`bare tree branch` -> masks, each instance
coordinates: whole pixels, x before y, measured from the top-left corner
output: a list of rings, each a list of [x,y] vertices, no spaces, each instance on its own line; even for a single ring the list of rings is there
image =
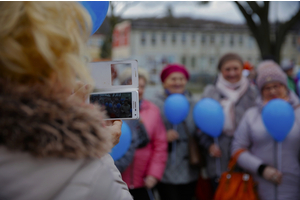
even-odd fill
[[[254,1],[247,1],[248,5],[249,5],[253,12],[259,15],[260,13],[260,11],[261,7]]]
[[[245,18],[248,25],[250,29],[254,35],[257,33],[257,26],[253,20],[251,15],[247,13],[244,7],[237,1],[234,2],[237,4],[237,5],[239,9],[242,13]],[[258,35],[254,36],[257,37],[258,37]]]

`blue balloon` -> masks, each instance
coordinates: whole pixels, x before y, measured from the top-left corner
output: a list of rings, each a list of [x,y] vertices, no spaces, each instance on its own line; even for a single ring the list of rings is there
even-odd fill
[[[278,142],[282,142],[286,137],[291,130],[295,121],[295,116],[293,107],[288,103],[285,101],[281,99],[276,99],[269,101],[262,111],[262,118],[265,126],[270,135]]]
[[[123,121],[123,123],[121,129],[121,134],[119,143],[115,146],[113,148],[110,154],[114,160],[115,161],[119,159],[126,153],[130,146],[132,138],[131,131],[128,125],[128,124]]]
[[[169,122],[170,122],[175,125],[178,124],[179,124],[188,116],[189,110],[189,103],[185,96],[181,94],[171,94],[166,100],[164,104],[164,111],[165,115]]]
[[[105,106],[108,106],[108,103],[105,103]]]
[[[81,3],[89,13],[91,17],[93,25],[91,34],[93,34],[96,32],[103,22],[106,16],[108,9],[109,5],[109,1],[81,1],[80,3]]]
[[[109,107],[111,108],[112,107],[112,103],[109,103]]]
[[[296,76],[299,81],[300,78],[300,71],[298,71]]]
[[[224,115],[223,109],[219,102],[213,99],[209,98],[204,98],[198,102],[195,106],[193,110],[193,116],[195,123],[200,130],[209,135],[212,137],[217,137],[221,134],[223,129],[225,116]]]
[[[119,102],[117,105],[117,108],[120,108],[121,106],[121,104]]]

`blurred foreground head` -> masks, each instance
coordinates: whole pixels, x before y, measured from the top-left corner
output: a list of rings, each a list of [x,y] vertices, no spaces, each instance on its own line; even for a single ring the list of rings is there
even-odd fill
[[[76,80],[80,80],[86,83],[91,83],[91,78],[86,68],[86,42],[91,32],[91,20],[89,15],[79,3],[73,2],[21,2],[0,2],[0,9],[0,78],[8,80],[17,83],[29,85],[39,83],[65,87],[74,89]]]

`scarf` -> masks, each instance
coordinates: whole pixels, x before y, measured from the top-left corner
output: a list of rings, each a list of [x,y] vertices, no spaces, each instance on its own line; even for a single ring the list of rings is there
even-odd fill
[[[228,136],[233,136],[236,127],[235,120],[235,105],[238,101],[244,94],[247,90],[249,85],[249,81],[243,76],[239,82],[235,83],[231,83],[224,79],[223,75],[220,73],[218,76],[218,81],[217,79],[216,87],[221,93],[221,94],[225,96],[225,98],[221,100],[221,104],[223,108],[225,116],[225,121],[223,129],[223,132]]]

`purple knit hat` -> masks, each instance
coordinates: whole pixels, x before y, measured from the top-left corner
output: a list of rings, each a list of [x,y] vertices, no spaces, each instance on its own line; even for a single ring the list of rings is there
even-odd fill
[[[267,60],[260,63],[257,68],[258,75],[257,78],[257,85],[260,91],[262,91],[261,90],[265,84],[272,82],[277,81],[281,83],[288,88],[287,83],[287,77],[278,64],[273,61],[269,60]]]

